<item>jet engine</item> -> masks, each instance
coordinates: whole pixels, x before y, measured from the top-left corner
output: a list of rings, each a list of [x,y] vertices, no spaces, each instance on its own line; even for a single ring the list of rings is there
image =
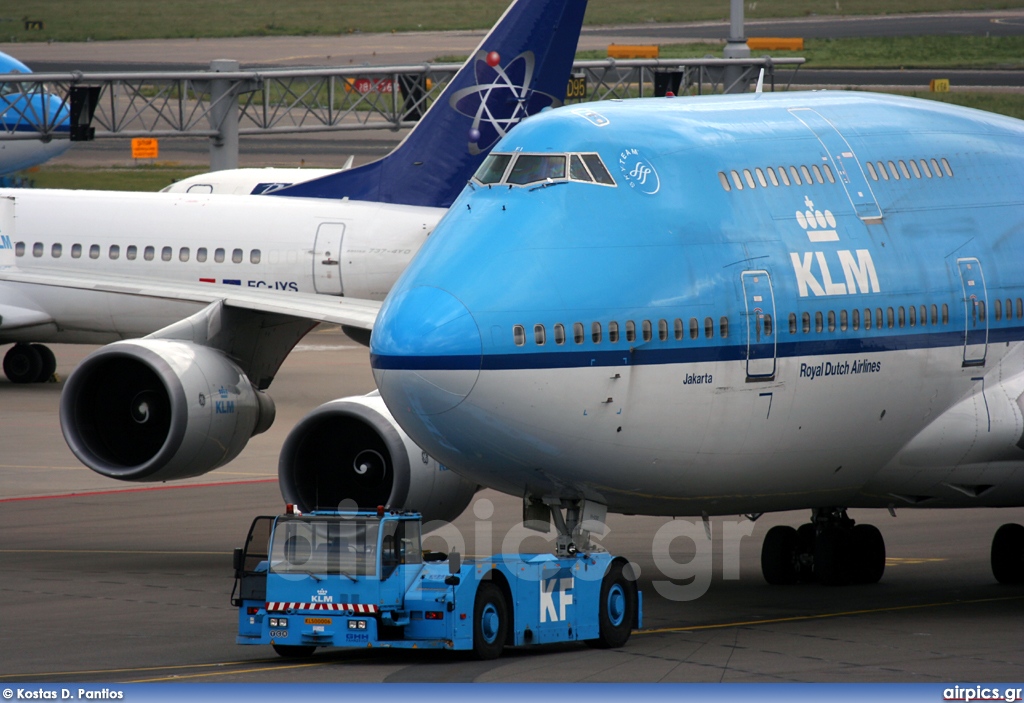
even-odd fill
[[[60,402],[60,418],[64,437],[77,458],[96,472],[112,478],[130,481],[167,481],[202,475],[228,462],[242,451],[250,437],[268,429],[276,416],[272,399],[253,387],[246,375],[221,352],[195,343],[163,339],[136,339],[109,344],[87,357],[68,378]]]
[[[365,396],[334,400],[317,408],[297,424],[284,442],[279,463],[279,482],[285,500],[304,510],[349,508],[372,509],[379,506],[420,511],[426,523],[432,520],[452,521],[468,506],[478,486],[441,465],[415,444],[396,423],[376,391]]]

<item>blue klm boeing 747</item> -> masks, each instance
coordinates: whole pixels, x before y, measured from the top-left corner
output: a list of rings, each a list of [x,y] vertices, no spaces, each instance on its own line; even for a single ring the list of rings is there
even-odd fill
[[[524,498],[526,515],[566,508],[566,519],[553,515],[566,541],[593,515],[606,511],[659,515],[714,515],[809,509],[810,523],[771,529],[762,548],[762,569],[768,582],[789,583],[811,575],[823,583],[875,582],[884,570],[885,546],[878,528],[852,521],[848,508],[1024,506],[1024,200],[1024,122],[928,101],[872,94],[819,92],[641,100],[561,107],[531,118],[499,143],[389,295],[374,326],[371,358],[380,393],[402,429],[427,453],[473,481]],[[1000,582],[1024,582],[1024,527],[1012,524],[999,529],[992,545],[992,567]]]

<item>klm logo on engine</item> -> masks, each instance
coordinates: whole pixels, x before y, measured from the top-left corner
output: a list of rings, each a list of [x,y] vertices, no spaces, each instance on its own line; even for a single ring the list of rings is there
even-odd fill
[[[849,250],[842,249],[834,251],[790,252],[800,297],[817,296],[850,295],[861,293],[880,293],[880,287],[876,269],[869,250],[865,249]],[[805,196],[806,211],[796,211],[796,218],[811,243],[840,242],[835,216],[830,210],[815,210],[813,202]]]
[[[219,389],[217,393],[218,399],[214,401],[215,414],[233,414],[235,411],[235,401],[230,399],[229,400],[230,395],[228,390],[222,386]]]
[[[540,590],[540,623],[546,622],[565,621],[567,617],[567,607],[573,604],[573,596],[571,592],[574,586],[574,578],[557,578],[544,579],[539,582]],[[557,609],[555,602],[557,596],[558,603]]]

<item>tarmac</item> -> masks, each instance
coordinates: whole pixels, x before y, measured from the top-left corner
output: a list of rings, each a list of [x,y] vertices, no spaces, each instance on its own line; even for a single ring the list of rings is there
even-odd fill
[[[140,681],[265,682],[485,681],[492,682],[755,682],[883,682],[1014,681],[1024,680],[1024,640],[1019,636],[1024,588],[997,585],[988,566],[988,548],[996,527],[1007,521],[1024,521],[1024,510],[899,511],[894,519],[884,511],[854,511],[851,517],[878,525],[887,541],[887,569],[879,585],[830,588],[814,585],[771,587],[760,577],[759,545],[769,526],[806,521],[805,513],[765,515],[752,524],[737,515],[712,519],[710,542],[700,520],[611,515],[603,546],[636,562],[644,595],[644,625],[621,650],[594,650],[577,643],[510,650],[497,661],[477,662],[455,652],[323,651],[305,660],[279,660],[268,647],[236,646],[237,611],[228,604],[232,585],[231,555],[256,515],[279,513],[283,507],[276,481],[277,451],[288,431],[306,412],[333,398],[367,392],[374,388],[366,351],[332,328],[312,332],[286,361],[270,390],[279,408],[275,426],[253,439],[237,460],[209,475],[174,484],[136,485],[108,481],[78,464],[62,440],[56,411],[62,383],[16,386],[0,379],[0,533],[5,537],[0,545],[0,682],[136,682]],[[472,554],[495,552],[520,518],[519,499],[484,490],[454,524]],[[92,347],[54,345],[62,379]],[[551,545],[540,535],[524,542],[528,550],[547,551]],[[435,538],[425,546],[443,550],[448,544]]]

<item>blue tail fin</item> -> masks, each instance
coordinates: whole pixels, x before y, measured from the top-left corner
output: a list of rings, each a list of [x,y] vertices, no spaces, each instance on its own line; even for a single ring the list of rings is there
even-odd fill
[[[276,191],[267,195],[361,200],[448,208],[482,162],[489,150],[515,123],[545,107],[563,103],[587,0],[515,0],[408,136],[391,154],[375,162]]]

